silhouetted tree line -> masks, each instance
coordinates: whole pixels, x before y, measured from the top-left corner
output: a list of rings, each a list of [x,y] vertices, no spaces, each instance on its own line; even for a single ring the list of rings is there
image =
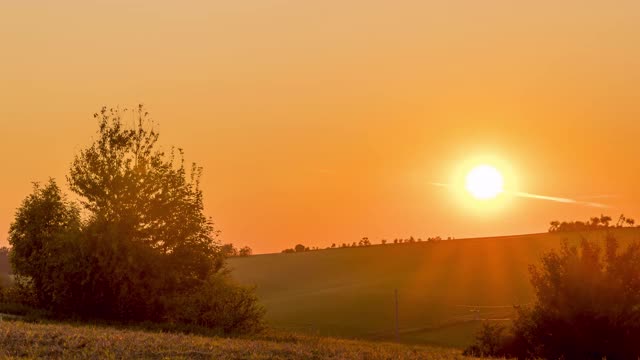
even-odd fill
[[[226,257],[247,257],[252,255],[253,251],[249,246],[245,246],[239,249],[235,247],[232,243],[228,243],[223,245],[222,244],[221,250],[222,254]]]
[[[80,200],[79,204],[68,199],[53,178],[46,185],[34,184],[33,191],[22,203],[10,228],[11,260],[16,279],[13,289],[5,290],[3,298],[52,312],[57,316],[116,320],[165,321],[220,329],[226,332],[245,332],[257,330],[262,326],[263,310],[258,304],[253,290],[234,284],[227,275],[223,253],[212,220],[204,215],[203,196],[200,186],[202,169],[194,164],[187,168],[181,148],[165,152],[157,148],[159,134],[141,105],[135,112],[135,127],[126,127],[120,110],[104,108],[94,115],[99,127],[96,140],[74,158],[67,179],[70,189]]]
[[[466,355],[506,358],[531,359],[601,359],[617,360],[640,358],[640,252],[640,243],[636,241],[622,249],[614,237],[607,237],[604,249],[596,243],[583,240],[579,246],[570,246],[566,241],[560,250],[548,252],[542,257],[540,265],[530,267],[531,280],[535,293],[536,300],[533,306],[517,308],[517,317],[509,329],[501,325],[486,325],[477,335],[476,343],[465,351]]]
[[[427,242],[438,242],[443,240],[442,237],[438,236],[432,237],[428,237],[425,241],[421,238],[416,239],[412,236],[409,236],[411,237],[405,239],[401,238],[397,238],[393,240],[393,244],[409,244]],[[454,238],[452,237],[448,237],[447,240],[453,240]],[[384,240],[384,244],[387,244],[386,240]]]
[[[368,237],[364,237],[357,242],[347,243],[343,243],[340,245],[334,243],[329,247],[325,250],[343,248],[367,247],[373,245]],[[311,251],[322,250],[317,247],[307,247],[302,244],[297,244],[294,248],[290,248],[282,250],[282,253],[295,253]],[[393,244],[406,244],[421,243],[425,242],[421,237],[417,239],[412,236],[405,239],[399,238],[393,239]],[[437,242],[444,240],[439,236],[435,237],[431,237],[427,238],[426,242]],[[386,245],[391,243],[386,239],[382,239],[380,242],[381,245]],[[447,240],[454,240],[454,238],[448,236]]]
[[[550,223],[549,232],[563,232],[582,231],[604,229],[612,227],[635,227],[635,220],[632,218],[625,217],[625,214],[621,214],[614,226],[612,223],[613,220],[611,216],[602,215],[598,217],[593,217],[586,221],[572,221],[568,222],[564,221],[562,222],[555,220]]]

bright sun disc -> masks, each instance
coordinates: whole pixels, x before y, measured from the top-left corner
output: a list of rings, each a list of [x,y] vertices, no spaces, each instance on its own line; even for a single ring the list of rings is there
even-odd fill
[[[494,167],[486,165],[481,165],[472,169],[468,174],[466,178],[466,190],[475,198],[479,200],[486,200],[495,198],[503,192],[504,180],[500,172]]]

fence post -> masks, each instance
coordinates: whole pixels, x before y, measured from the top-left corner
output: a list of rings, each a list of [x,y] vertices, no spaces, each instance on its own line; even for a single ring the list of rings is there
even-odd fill
[[[399,312],[398,293],[398,289],[395,289],[395,337],[397,342],[399,342],[400,338],[399,331]]]

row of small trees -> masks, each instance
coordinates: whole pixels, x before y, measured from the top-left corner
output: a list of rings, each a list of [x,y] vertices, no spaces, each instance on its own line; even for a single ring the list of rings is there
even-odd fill
[[[606,215],[601,215],[598,217],[593,217],[586,221],[571,221],[567,222],[565,221],[561,222],[556,220],[550,222],[549,232],[564,232],[581,231],[603,229],[614,227],[635,227],[635,219],[627,217],[623,214],[621,214],[616,223],[612,224],[613,218]]]
[[[586,221],[571,221],[569,222],[551,221],[550,224],[549,232],[563,232],[582,231],[604,229],[614,227],[618,228],[625,227],[634,227],[636,223],[634,219],[621,214],[616,223],[612,224],[613,218],[606,215],[602,215],[598,217],[593,217]],[[380,245],[395,244],[406,244],[426,242],[435,242],[444,240],[441,236],[430,237],[425,240],[421,238],[415,238],[411,236],[408,238],[396,238],[392,241],[385,239],[380,240]],[[334,243],[325,249],[364,247],[373,245],[368,237],[363,237],[360,241],[356,242],[338,244]],[[299,244],[292,248],[283,250],[282,253],[292,253],[319,250],[321,249],[317,247],[309,247]],[[456,240],[452,237],[449,237],[445,240]]]
[[[405,239],[401,238],[397,238],[390,242],[386,239],[379,240],[381,245],[394,244],[407,244],[427,242],[436,242],[444,240],[440,236],[432,237],[427,238],[427,240],[423,240],[422,238],[415,238],[412,236]],[[349,248],[362,247],[367,247],[373,245],[368,237],[363,237],[360,241],[356,242],[348,243],[343,243],[340,245],[334,243],[329,247],[325,248],[328,249]],[[293,248],[289,248],[282,251],[282,253],[295,253],[319,250],[322,250],[317,247],[308,247],[302,244],[298,244]],[[447,240],[453,240],[454,238],[448,236]]]
[[[406,244],[426,242],[436,242],[444,240],[439,236],[434,237],[430,237],[425,240],[424,241],[421,237],[416,239],[412,236],[410,237],[405,239],[399,238],[397,238],[393,240],[393,244]],[[381,242],[382,245],[385,245],[389,243],[386,239],[382,239]],[[447,240],[452,240],[455,238],[449,237],[448,236]]]

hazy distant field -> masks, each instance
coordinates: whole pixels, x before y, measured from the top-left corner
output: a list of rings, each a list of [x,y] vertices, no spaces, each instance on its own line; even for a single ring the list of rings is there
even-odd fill
[[[444,360],[465,359],[460,351],[427,347],[343,340],[288,334],[269,333],[250,339],[216,338],[188,335],[155,333],[103,327],[60,325],[56,324],[33,324],[3,321],[0,325],[0,359],[25,358],[68,359],[264,359],[438,359]]]
[[[234,276],[243,283],[257,285],[259,295],[268,312],[267,318],[274,327],[331,336],[345,336],[376,340],[388,340],[393,338],[394,314],[394,288],[399,290],[401,340],[408,342],[418,342],[448,346],[466,346],[471,340],[482,319],[506,322],[512,315],[512,305],[530,303],[532,295],[528,280],[528,265],[535,262],[543,251],[559,246],[564,237],[576,242],[582,235],[594,239],[604,239],[604,232],[592,232],[583,234],[546,234],[395,245],[380,245],[363,248],[338,249],[292,254],[259,255],[246,258],[235,258],[230,261]],[[621,240],[640,239],[640,232],[636,229],[613,230]]]

